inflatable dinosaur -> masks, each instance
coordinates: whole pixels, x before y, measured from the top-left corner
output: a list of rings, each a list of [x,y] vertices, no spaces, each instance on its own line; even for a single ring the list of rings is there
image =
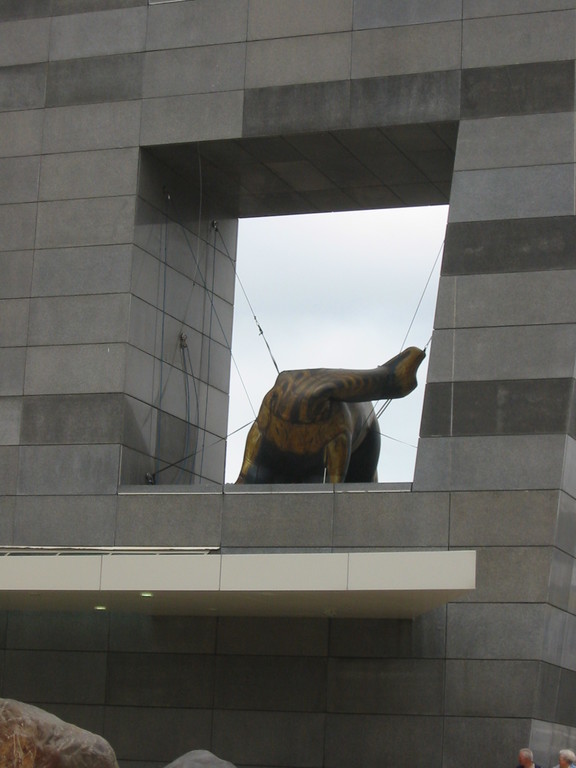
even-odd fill
[[[417,386],[416,372],[426,353],[415,347],[410,347],[384,364],[372,370],[316,369],[285,371],[279,374],[273,387],[264,398],[257,417],[248,434],[242,466],[237,484],[370,482],[377,481],[377,466],[380,448],[380,434],[377,420],[371,401],[404,397]]]

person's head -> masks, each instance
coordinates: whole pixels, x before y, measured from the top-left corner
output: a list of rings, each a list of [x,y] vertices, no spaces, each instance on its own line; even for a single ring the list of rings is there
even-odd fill
[[[533,754],[531,750],[527,748],[523,748],[519,750],[518,759],[519,766],[523,766],[523,768],[530,768],[533,763]]]
[[[560,768],[566,768],[576,761],[576,754],[572,750],[566,749],[562,749],[559,753],[559,764]]]

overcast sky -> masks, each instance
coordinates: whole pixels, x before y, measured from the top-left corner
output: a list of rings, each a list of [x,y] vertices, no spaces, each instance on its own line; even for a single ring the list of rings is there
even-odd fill
[[[448,206],[252,219],[241,220],[236,271],[280,370],[314,367],[372,368],[385,362],[407,346],[424,347],[431,336],[441,258],[437,264],[408,337],[404,340],[444,239]],[[240,285],[236,285],[230,401],[229,434],[254,419],[264,395],[274,384],[277,373]],[[396,440],[383,437],[378,474],[381,482],[412,481],[427,368],[427,359],[419,368],[419,388],[402,400],[393,400],[380,419],[380,431]],[[227,439],[226,482],[235,482],[240,469],[248,427]]]

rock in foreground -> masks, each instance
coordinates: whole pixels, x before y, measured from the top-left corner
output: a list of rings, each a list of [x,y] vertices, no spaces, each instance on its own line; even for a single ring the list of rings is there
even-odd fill
[[[67,723],[39,708],[9,699],[0,699],[0,768],[118,768],[114,752],[106,740],[97,735]]]
[[[196,750],[185,754],[178,758],[165,768],[236,768],[232,763],[220,759],[210,752],[205,750]]]

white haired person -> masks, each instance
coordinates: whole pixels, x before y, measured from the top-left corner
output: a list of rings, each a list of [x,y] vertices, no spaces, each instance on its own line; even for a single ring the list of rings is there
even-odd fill
[[[523,748],[519,750],[518,757],[518,768],[541,768],[534,761],[533,756],[533,752],[528,748]]]
[[[573,750],[567,749],[562,749],[559,752],[558,760],[559,758],[559,763],[557,768],[576,768],[576,755]]]

